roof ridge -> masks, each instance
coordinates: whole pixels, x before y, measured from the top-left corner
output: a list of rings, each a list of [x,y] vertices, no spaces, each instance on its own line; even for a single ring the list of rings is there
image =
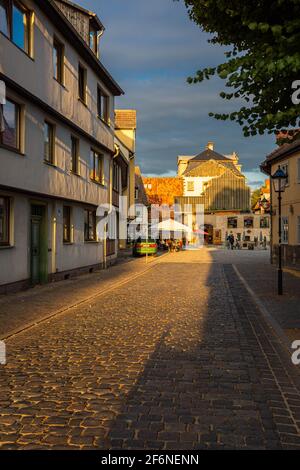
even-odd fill
[[[214,155],[217,157],[222,157],[220,158],[207,158],[210,159],[219,160],[221,159],[225,161],[227,160],[231,160],[231,159],[222,154],[210,149],[205,149],[205,150],[201,152],[191,159],[190,161],[202,161],[198,158],[204,156]],[[203,158],[202,160],[204,160]]]

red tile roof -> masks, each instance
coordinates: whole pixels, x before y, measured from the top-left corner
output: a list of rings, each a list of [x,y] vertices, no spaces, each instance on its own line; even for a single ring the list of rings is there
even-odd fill
[[[152,204],[167,205],[172,206],[174,203],[174,198],[178,197],[183,195],[183,181],[181,177],[143,177],[145,188],[149,201]]]
[[[136,112],[136,110],[124,110],[118,109],[120,110],[115,110],[115,128],[118,129],[136,129],[137,125]]]

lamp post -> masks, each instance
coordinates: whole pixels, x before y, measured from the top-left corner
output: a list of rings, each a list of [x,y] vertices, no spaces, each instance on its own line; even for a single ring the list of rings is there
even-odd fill
[[[278,245],[278,295],[282,295],[283,293],[282,258],[282,252],[281,247],[282,239],[281,241],[282,234],[281,211],[282,194],[285,190],[287,176],[283,169],[279,166],[275,173],[271,176],[273,183],[274,190],[278,195],[278,238],[279,236]]]

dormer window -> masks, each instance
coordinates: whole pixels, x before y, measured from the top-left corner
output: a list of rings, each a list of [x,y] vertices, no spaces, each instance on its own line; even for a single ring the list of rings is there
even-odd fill
[[[97,57],[99,57],[99,38],[101,33],[98,28],[94,25],[92,21],[90,21],[89,41],[90,47]]]
[[[97,30],[96,30],[90,26],[90,47],[96,55],[98,52],[98,41]]]

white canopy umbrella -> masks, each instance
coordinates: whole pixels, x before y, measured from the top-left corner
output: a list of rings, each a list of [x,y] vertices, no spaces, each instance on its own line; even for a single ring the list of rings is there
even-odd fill
[[[153,230],[167,232],[179,232],[192,233],[193,231],[190,227],[172,219],[168,219],[156,224],[152,225],[151,228]]]

